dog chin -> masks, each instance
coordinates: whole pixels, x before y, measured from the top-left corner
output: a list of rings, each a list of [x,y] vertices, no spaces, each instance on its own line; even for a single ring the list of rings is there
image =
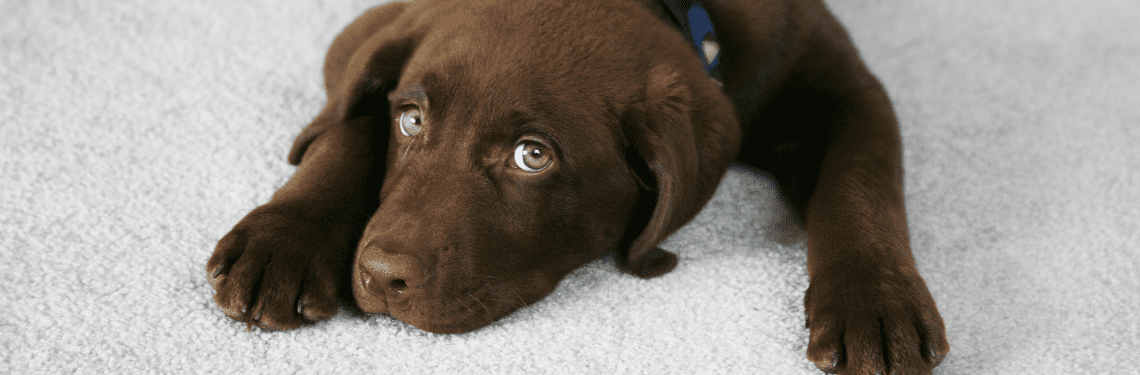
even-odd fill
[[[449,304],[427,295],[410,296],[394,301],[390,301],[382,295],[372,295],[365,293],[359,283],[354,283],[353,287],[357,305],[360,311],[368,315],[386,315],[425,331],[433,333],[446,334],[464,333],[484,327],[517,309],[510,306],[496,306],[490,302],[472,297],[466,300],[455,299]]]
[[[389,316],[427,332],[442,334],[453,334],[470,332],[486,326],[514,310],[500,312],[490,315],[497,308],[492,306],[490,311],[484,309],[481,301],[465,301],[464,303],[451,305],[427,304],[431,306],[422,306],[413,299],[400,304],[391,306],[387,312]]]
[[[417,316],[411,319],[405,318],[401,318],[394,316],[394,317],[419,329],[428,332],[439,334],[455,334],[464,333],[476,330],[490,324],[492,321],[466,321],[442,322],[430,317]],[[477,318],[474,315],[470,318]]]

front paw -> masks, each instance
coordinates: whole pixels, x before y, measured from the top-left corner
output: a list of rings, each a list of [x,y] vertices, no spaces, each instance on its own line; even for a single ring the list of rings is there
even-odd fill
[[[807,357],[825,372],[843,374],[929,374],[943,359],[950,349],[944,333],[944,325],[926,285],[915,272],[880,275],[854,280],[824,275],[813,280],[805,297],[805,305],[810,333]]]
[[[337,313],[340,284],[345,278],[359,234],[354,225],[340,213],[306,207],[284,205],[271,203],[256,209],[245,217],[226,235],[220,240],[207,264],[207,276],[216,293],[214,299],[229,318],[262,328],[278,330],[294,328],[331,317]]]

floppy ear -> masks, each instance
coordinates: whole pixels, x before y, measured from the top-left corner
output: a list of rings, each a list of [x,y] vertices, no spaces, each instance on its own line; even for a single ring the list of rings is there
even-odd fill
[[[298,165],[310,143],[328,128],[358,116],[374,116],[388,122],[389,115],[386,94],[398,84],[403,65],[413,52],[417,37],[408,31],[404,24],[396,22],[407,6],[406,2],[394,2],[370,9],[342,31],[333,42],[326,56],[324,69],[327,98],[326,104],[321,112],[296,138],[288,158],[291,164]],[[387,145],[388,132],[377,132],[378,138],[374,144]]]
[[[641,196],[632,214],[624,243],[629,245],[626,252],[617,257],[619,265],[628,272],[644,278],[656,277],[670,271],[677,263],[676,255],[658,248],[658,244],[694,217],[711,197],[725,171],[739,149],[740,129],[731,103],[705,76],[686,76],[678,69],[659,65],[649,72],[644,102],[632,109],[622,123],[628,143],[627,162],[642,186]]]

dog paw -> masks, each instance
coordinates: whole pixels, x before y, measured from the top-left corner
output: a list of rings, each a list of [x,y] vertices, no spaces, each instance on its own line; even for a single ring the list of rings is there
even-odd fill
[[[933,300],[922,279],[916,275],[895,274],[856,281],[823,277],[811,283],[805,298],[805,306],[810,334],[807,357],[825,372],[843,374],[930,374],[949,352],[949,346],[945,336],[943,323]]]
[[[358,239],[352,236],[353,225],[332,212],[319,212],[310,208],[288,207],[267,204],[251,212],[220,240],[207,264],[207,277],[216,294],[213,298],[229,318],[265,329],[283,330],[326,319],[337,313],[340,284],[345,278]]]

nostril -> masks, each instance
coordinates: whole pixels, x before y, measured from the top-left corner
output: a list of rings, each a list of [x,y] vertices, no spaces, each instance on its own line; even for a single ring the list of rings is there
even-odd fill
[[[401,279],[395,279],[397,280],[393,280],[390,284],[390,289],[399,292],[405,291],[403,290],[407,288],[407,285],[405,281]]]

